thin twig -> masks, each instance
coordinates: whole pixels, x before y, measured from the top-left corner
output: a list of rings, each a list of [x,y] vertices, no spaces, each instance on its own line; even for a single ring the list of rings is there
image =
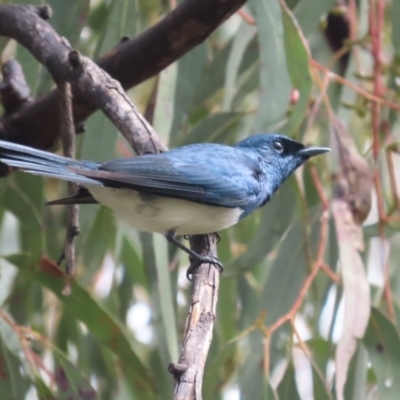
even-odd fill
[[[72,109],[72,96],[70,84],[66,82],[59,82],[58,86],[60,97],[59,105],[61,118],[60,123],[60,128],[64,156],[71,158],[75,158],[75,133]],[[76,258],[75,250],[76,241],[76,237],[79,233],[79,210],[78,205],[72,204],[67,206],[67,229],[63,255],[66,261],[66,272],[67,276],[71,276],[75,272]],[[77,184],[68,181],[68,195],[72,195],[77,192]],[[68,281],[63,291],[64,296],[70,294],[71,287],[69,281]]]
[[[384,8],[384,0],[369,0],[369,32],[372,46],[371,53],[374,61],[373,68],[373,76],[374,96],[381,97],[384,92],[384,88],[381,75],[381,36],[383,32]],[[373,138],[373,146],[372,144],[374,163],[374,181],[377,194],[379,221],[379,233],[382,245],[382,251],[384,251],[385,235],[385,223],[387,219],[384,203],[382,185],[378,163],[380,148],[380,140],[379,135],[380,131],[381,111],[381,105],[375,102],[371,103]],[[383,254],[384,290],[384,296],[387,304],[388,314],[391,320],[394,320],[395,316],[393,301],[393,297],[391,292],[389,271],[385,254]]]
[[[314,60],[310,60],[310,65],[320,71],[325,72],[330,74],[331,79],[336,81],[343,85],[348,87],[356,92],[366,99],[370,101],[375,104],[379,104],[384,105],[396,111],[400,111],[400,105],[396,103],[392,102],[374,94],[372,94],[360,87],[337,74],[336,74],[316,61]]]
[[[400,105],[385,99],[379,94],[373,93],[375,94],[370,93],[367,91],[341,76],[333,72],[328,68],[314,60],[310,58],[310,66],[318,70],[329,74],[330,78],[338,82],[343,85],[348,87],[356,92],[374,104],[381,104],[386,106],[397,111],[400,111]],[[256,23],[254,18],[248,13],[241,8],[237,13],[245,21],[251,25],[255,25]],[[339,55],[341,54],[341,50],[339,50]]]

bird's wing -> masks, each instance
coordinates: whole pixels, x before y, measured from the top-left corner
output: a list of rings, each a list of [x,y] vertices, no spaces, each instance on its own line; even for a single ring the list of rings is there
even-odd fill
[[[99,181],[105,186],[131,189],[154,195],[164,196],[182,199],[200,203],[228,207],[244,207],[257,196],[260,189],[254,170],[258,168],[257,164],[251,159],[231,148],[234,154],[224,151],[213,154],[208,150],[201,156],[202,148],[198,151],[172,151],[161,154],[140,156],[129,159],[119,159],[104,164],[97,170],[82,170],[76,169],[74,172]],[[210,159],[210,155],[217,158]]]

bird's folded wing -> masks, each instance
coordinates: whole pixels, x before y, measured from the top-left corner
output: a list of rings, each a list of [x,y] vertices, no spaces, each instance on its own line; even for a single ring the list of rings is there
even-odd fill
[[[219,166],[218,171],[205,165],[193,164],[179,160],[174,160],[163,154],[148,155],[127,159],[114,160],[101,166],[98,170],[74,170],[74,172],[96,180],[109,187],[131,189],[149,194],[182,199],[200,203],[228,207],[244,207],[256,195],[259,188],[258,182],[252,176],[247,165],[231,165]],[[240,180],[241,175],[252,179]]]

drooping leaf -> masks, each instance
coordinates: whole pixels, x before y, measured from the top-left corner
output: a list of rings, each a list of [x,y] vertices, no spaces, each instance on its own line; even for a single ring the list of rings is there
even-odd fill
[[[290,360],[289,362],[284,375],[277,389],[277,392],[280,400],[300,400],[300,398],[295,379],[295,372],[293,363]]]
[[[309,70],[310,52],[307,41],[304,37],[300,27],[289,8],[286,6],[284,1],[282,1],[282,17],[284,33],[284,43],[286,55],[287,66],[293,89],[298,90],[299,98],[292,110],[288,121],[283,130],[288,136],[293,136],[296,132],[305,116],[308,110],[308,105],[312,87],[312,78]]]
[[[227,66],[224,89],[224,97],[222,107],[222,111],[226,112],[231,111],[232,102],[237,88],[237,77],[244,53],[247,47],[255,35],[256,32],[254,27],[243,21],[240,26],[237,33],[234,38],[231,51],[227,62]]]
[[[27,266],[27,261],[26,257],[19,255],[9,256],[6,259],[27,273],[32,274],[32,278],[53,292],[59,299],[67,310],[84,323],[97,340],[117,355],[123,372],[128,380],[133,391],[139,391],[143,399],[154,399],[153,395],[156,390],[153,378],[133,349],[122,327],[90,296],[89,292],[76,283],[73,279],[71,282],[71,295],[67,296],[63,296],[63,291],[66,281],[66,275],[54,263],[47,259],[42,259],[41,264],[41,269],[36,272],[31,272]]]
[[[266,322],[266,326],[271,326],[277,319],[285,314],[290,310],[298,295],[301,287],[308,273],[308,257],[306,252],[306,242],[312,246],[311,253],[312,255],[315,251],[318,242],[320,209],[317,206],[310,215],[310,222],[311,230],[309,238],[307,242],[305,236],[305,231],[304,222],[296,220],[281,243],[277,250],[278,254],[274,261],[260,300],[260,310],[267,310]]]
[[[356,244],[352,235],[352,217],[347,205],[343,200],[333,200],[333,213],[335,221],[338,240],[340,264],[344,290],[345,312],[343,324],[343,333],[336,349],[336,374],[335,385],[338,399],[343,399],[343,393],[350,361],[356,351],[357,339],[361,339],[364,335],[367,326],[370,313],[370,289],[363,263]]]
[[[288,73],[284,42],[284,33],[281,8],[278,2],[274,0],[253,0],[249,2],[252,9],[257,24],[259,47],[260,45],[260,90],[259,105],[256,116],[254,131],[258,132],[267,131],[277,124],[282,122],[285,117],[289,103],[290,93],[292,87]]]

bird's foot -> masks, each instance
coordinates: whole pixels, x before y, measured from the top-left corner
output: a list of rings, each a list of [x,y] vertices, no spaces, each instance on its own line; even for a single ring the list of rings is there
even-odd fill
[[[217,268],[219,273],[221,274],[222,273],[224,268],[223,267],[222,263],[218,260],[218,258],[211,256],[206,256],[196,255],[196,257],[189,257],[191,264],[187,270],[186,274],[187,280],[192,281],[191,275],[203,264],[208,263],[212,265],[216,268]]]

